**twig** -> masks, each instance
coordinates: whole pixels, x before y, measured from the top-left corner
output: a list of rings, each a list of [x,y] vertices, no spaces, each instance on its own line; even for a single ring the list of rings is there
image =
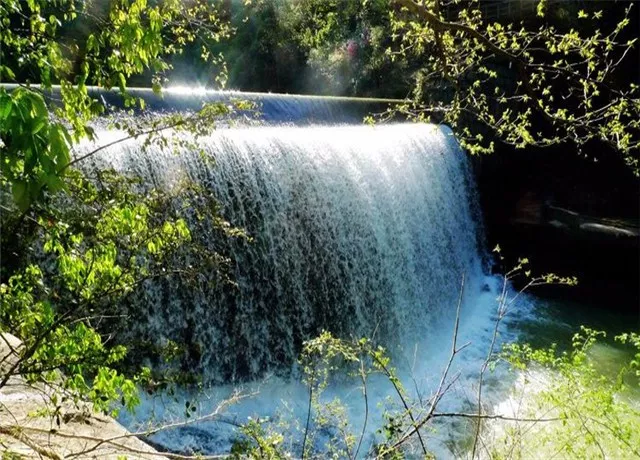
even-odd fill
[[[404,435],[393,445],[395,449],[416,433],[420,436],[419,429],[427,423],[432,417],[439,401],[444,393],[448,390],[449,386],[445,389],[444,386],[453,361],[457,354],[469,344],[466,344],[457,349],[457,340],[459,328],[460,314],[464,290],[465,280],[465,275],[463,272],[461,279],[461,284],[456,311],[456,317],[454,327],[451,351],[448,362],[443,373],[437,390],[433,398],[429,410],[419,423],[414,423],[414,427]]]
[[[258,393],[254,392],[247,394],[234,394],[231,398],[223,400],[216,408],[213,412],[196,418],[164,425],[142,431],[134,432],[103,439],[89,439],[99,441],[98,444],[87,450],[74,454],[76,456],[87,453],[94,450],[101,445],[106,443],[115,445],[114,441],[135,437],[138,438],[142,436],[147,437],[160,432],[191,425],[197,423],[218,418],[222,410],[227,406],[233,404],[242,399],[254,396]],[[62,437],[75,437],[75,435],[55,433]],[[226,423],[232,423],[226,420],[220,420]]]
[[[313,382],[309,382],[309,394],[308,407],[306,424],[303,441],[302,445],[301,460],[304,460],[306,451],[306,447],[307,439],[309,431],[311,415],[312,408],[313,386]]]
[[[174,128],[186,123],[186,119],[178,119],[177,121],[166,126],[153,128],[120,138],[106,144],[102,145],[87,153],[70,161],[61,167],[57,172],[59,174],[75,164],[84,160],[96,154],[100,151],[128,140],[134,139],[140,136],[157,133]]]
[[[363,397],[365,405],[365,410],[363,427],[360,436],[357,447],[353,456],[354,459],[357,459],[358,454],[360,450],[362,443],[366,430],[368,419],[369,414],[368,399],[366,379],[366,373],[364,367],[364,363],[362,359],[360,361],[360,375],[363,387]]]
[[[25,435],[21,427],[13,426],[0,426],[0,433],[11,437],[19,441],[27,446],[41,456],[54,460],[65,460],[62,456],[57,453],[38,444]]]
[[[442,417],[454,417],[461,418],[501,420],[519,422],[530,422],[534,423],[539,422],[551,422],[564,420],[564,417],[540,418],[524,418],[514,417],[497,414],[481,414],[471,413],[449,412],[442,413],[440,412],[434,412],[432,415],[433,418]]]
[[[384,362],[380,361],[374,354],[373,358],[378,364],[390,381],[401,401],[404,407],[406,412],[411,420],[413,428],[410,433],[414,434],[415,433],[418,437],[425,458],[428,454],[426,446],[419,430],[419,426],[418,422],[415,418],[413,412],[410,407],[397,380],[393,375]],[[394,447],[400,443],[395,443]]]

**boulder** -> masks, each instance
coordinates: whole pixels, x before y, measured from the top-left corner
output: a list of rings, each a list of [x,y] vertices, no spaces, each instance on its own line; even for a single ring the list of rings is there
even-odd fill
[[[19,360],[23,345],[20,339],[9,333],[0,333],[0,378],[4,377],[5,373],[9,371]]]
[[[43,384],[29,384],[19,375],[13,375],[0,390],[0,449],[3,458],[8,458],[35,459],[47,458],[60,459],[71,457],[81,459],[111,459],[115,460],[125,457],[129,459],[159,459],[166,458],[127,430],[111,417],[96,414],[87,403],[76,403],[59,397],[64,394],[63,390]],[[0,333],[0,380],[17,364],[24,346],[18,338],[8,333]]]

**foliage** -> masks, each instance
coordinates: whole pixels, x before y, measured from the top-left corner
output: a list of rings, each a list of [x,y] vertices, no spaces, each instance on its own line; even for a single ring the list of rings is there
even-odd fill
[[[232,3],[230,23],[235,31],[231,38],[215,45],[212,52],[224,54],[228,70],[228,86],[239,90],[284,93],[296,93],[305,92],[304,81],[306,58],[291,36],[283,21],[279,5],[286,5],[292,2],[282,2],[278,0],[263,0],[246,4]],[[192,75],[199,70],[194,68],[192,59],[187,62],[183,56],[185,73]],[[180,70],[181,64],[175,63],[176,71]],[[198,77],[199,83],[205,79]]]
[[[404,387],[385,349],[364,338],[357,340],[345,340],[337,338],[325,330],[318,337],[305,342],[299,361],[305,385],[309,388],[309,402],[306,423],[299,427],[300,433],[293,433],[287,424],[284,428],[267,419],[261,420],[251,419],[240,427],[242,436],[234,445],[231,452],[236,457],[248,456],[252,458],[288,458],[292,457],[311,458],[354,458],[373,456],[383,458],[402,458],[406,432],[418,425],[418,417],[422,410]],[[347,406],[338,398],[328,398],[325,392],[336,381],[346,384],[345,379],[357,381],[364,408],[361,423],[350,419],[347,414]],[[369,447],[364,439],[370,422],[369,405],[375,403],[386,406],[383,412],[384,424],[377,430],[383,440]],[[398,405],[392,401],[368,401],[368,387],[370,379],[380,378],[391,384],[399,401]],[[302,443],[294,442],[292,437],[302,437]]]
[[[154,91],[159,93],[167,82],[166,74],[171,68],[170,57],[181,52],[185,44],[201,45],[201,58],[219,63],[221,56],[211,54],[209,46],[231,34],[229,26],[221,17],[215,6],[206,1],[195,1],[185,8],[182,2],[173,0],[150,2],[146,0],[117,0],[96,3],[64,0],[53,3],[45,0],[28,1],[2,0],[0,4],[0,21],[3,25],[0,34],[0,81],[20,81],[26,78],[28,82],[12,92],[0,87],[0,138],[2,179],[11,185],[16,202],[24,211],[47,191],[56,192],[64,186],[63,176],[72,163],[70,150],[82,139],[94,139],[94,130],[89,123],[104,112],[103,104],[89,94],[87,85],[93,84],[106,89],[116,88],[122,96],[124,108],[145,109],[144,100],[130,95],[127,91],[127,81],[138,74],[151,73]],[[60,84],[60,99],[54,98],[49,91],[53,84]],[[149,132],[150,126],[129,133],[135,135]],[[29,82],[40,83],[39,87],[31,86]]]
[[[63,184],[57,172],[70,162],[70,147],[72,140],[68,131],[60,122],[51,122],[48,109],[41,94],[21,88],[10,94],[0,87],[0,135],[2,139],[2,160],[1,164],[3,179],[11,182],[14,199],[21,209],[25,210],[38,193],[40,188],[45,185],[53,192],[59,191]]]
[[[305,382],[310,388],[310,402],[309,411],[314,413],[314,428],[306,427],[305,440],[309,438],[307,444],[309,450],[304,452],[304,456],[311,457],[325,451],[333,458],[356,458],[364,446],[362,445],[369,417],[367,385],[372,375],[380,375],[390,383],[402,404],[401,409],[390,403],[384,412],[385,425],[379,429],[385,440],[374,447],[376,455],[392,458],[398,451],[396,443],[409,428],[416,426],[417,421],[412,406],[411,397],[405,389],[385,349],[366,338],[353,341],[339,339],[325,331],[320,336],[305,343],[301,356],[302,369],[305,375]],[[322,395],[336,373],[342,373],[358,380],[365,407],[361,432],[357,432],[346,414],[346,409],[340,400],[323,401]],[[314,436],[323,431],[332,433],[324,445],[317,446],[321,452],[314,452]]]
[[[575,278],[553,275],[531,276],[528,259],[520,259],[517,265],[505,275],[504,289],[498,299],[496,326],[486,359],[476,376],[477,400],[468,402],[473,409],[469,411],[441,412],[440,403],[458,379],[459,375],[449,375],[450,365],[469,344],[457,345],[458,323],[456,319],[449,363],[443,371],[438,388],[433,390],[428,398],[424,398],[401,378],[386,350],[366,338],[355,340],[340,339],[327,332],[305,343],[300,360],[303,379],[309,390],[307,421],[301,427],[302,444],[285,442],[290,431],[280,431],[266,420],[250,430],[251,435],[235,447],[253,452],[268,439],[279,439],[272,458],[283,458],[288,456],[346,458],[356,458],[360,455],[375,458],[403,458],[417,455],[432,456],[426,435],[437,427],[437,420],[442,417],[464,422],[466,436],[474,440],[472,453],[470,445],[465,446],[473,458],[484,455],[486,448],[476,449],[476,443],[489,447],[487,453],[491,458],[529,458],[559,454],[589,458],[597,456],[600,448],[613,457],[625,458],[636,453],[637,433],[635,429],[640,414],[624,393],[631,376],[638,372],[638,333],[628,333],[615,338],[620,343],[629,345],[636,353],[613,374],[599,372],[590,357],[590,350],[604,337],[604,333],[585,328],[573,337],[573,349],[559,355],[555,346],[548,350],[538,350],[525,343],[507,343],[500,352],[496,343],[500,323],[523,291],[509,294],[507,283],[519,275],[526,279],[525,290],[533,286],[553,284],[575,285]],[[513,414],[494,413],[486,408],[482,391],[485,371],[494,372],[500,362],[507,363],[512,371],[525,376],[525,382],[533,381],[531,374],[546,376],[540,391],[523,388],[529,402],[525,409]],[[362,421],[348,417],[347,407],[357,407],[354,399],[347,402],[326,396],[325,391],[336,383],[343,387],[354,382],[362,397]],[[377,385],[384,381],[392,391],[388,400],[370,400],[368,388],[375,380]],[[499,421],[504,427],[505,439],[486,441]],[[369,407],[375,402],[382,410],[381,421],[371,417]],[[372,444],[365,435],[375,431],[376,435]],[[500,247],[494,250],[502,260]]]
[[[385,52],[392,43],[391,36],[391,24],[389,19],[387,2],[379,0],[371,1],[335,1],[305,0],[298,2],[276,2],[280,20],[279,24],[296,47],[304,52],[308,69],[308,78],[306,90],[316,93],[385,97],[405,95],[407,86],[407,67],[404,61],[393,62]]]
[[[555,346],[548,349],[535,349],[524,343],[508,343],[493,359],[499,358],[507,362],[513,371],[526,376],[522,392],[527,395],[525,407],[512,415],[486,413],[440,412],[436,408],[442,396],[438,391],[426,405],[405,389],[384,349],[373,345],[368,339],[341,340],[326,332],[305,343],[300,362],[310,394],[307,424],[301,427],[302,445],[294,443],[287,446],[287,438],[292,435],[290,431],[281,431],[272,421],[251,419],[240,428],[243,436],[233,447],[232,454],[237,457],[248,456],[252,458],[287,458],[299,456],[303,458],[356,458],[360,455],[373,458],[403,458],[414,455],[420,429],[426,431],[440,417],[467,420],[493,419],[495,424],[487,429],[497,429],[495,423],[501,422],[503,437],[484,442],[489,458],[537,458],[552,455],[585,458],[628,458],[639,455],[637,426],[640,420],[640,412],[625,394],[629,385],[637,386],[640,381],[632,376],[637,369],[637,355],[619,368],[616,375],[600,373],[591,356],[592,347],[602,345],[606,333],[582,327],[580,332],[574,335],[571,349],[560,353]],[[382,425],[378,426],[375,445],[366,445],[363,441],[369,419],[367,387],[376,376],[384,378],[395,391],[396,401],[375,401],[384,407]],[[364,400],[363,424],[348,417],[346,403],[338,399],[329,399],[322,394],[334,382],[346,383],[344,378],[355,379]],[[638,333],[618,335],[615,341],[629,345],[638,353]],[[545,377],[540,388],[529,388],[536,380],[535,375]],[[466,425],[471,437],[475,424]],[[422,455],[430,457],[429,450],[423,450]]]
[[[570,457],[589,458],[627,458],[640,456],[640,440],[637,427],[640,423],[640,411],[626,394],[630,387],[637,387],[640,381],[630,375],[631,368],[637,369],[637,354],[640,350],[637,332],[616,336],[616,341],[634,347],[636,355],[618,369],[614,375],[607,375],[599,371],[590,354],[594,347],[603,343],[606,333],[583,327],[573,337],[571,349],[560,353],[554,345],[548,349],[534,349],[525,344],[511,344],[505,347],[503,357],[517,369],[533,374],[541,367],[550,373],[540,389],[526,389],[536,381],[535,376],[530,376],[524,390],[535,394],[535,404],[527,410],[535,414],[555,414],[560,421],[537,426],[528,436],[516,430],[507,430],[506,438],[494,445],[494,456],[500,458],[509,453],[509,457],[522,458],[538,457],[553,454]]]
[[[636,333],[625,333],[619,335],[615,337],[616,341],[621,342],[619,343],[627,344],[635,348],[636,351],[633,359],[629,363],[627,369],[630,371],[635,372],[636,377],[640,377],[640,334]],[[640,385],[640,380],[638,382]]]
[[[70,326],[62,323],[47,300],[37,298],[37,291],[43,288],[43,275],[37,266],[29,265],[23,273],[10,277],[8,284],[0,287],[2,298],[2,330],[15,332],[18,336],[27,338],[26,347],[20,367],[14,367],[3,375],[2,387],[12,375],[23,374],[30,383],[45,381],[51,384],[60,381],[60,374],[56,371],[64,369],[66,377],[62,383],[62,388],[72,394],[75,402],[79,403],[86,398],[94,404],[97,410],[108,411],[111,404],[122,399],[123,405],[132,408],[138,401],[134,384],[109,366],[120,361],[125,353],[124,347],[105,348],[103,341],[99,334],[82,323]],[[54,395],[52,401],[53,406],[58,410],[58,396]],[[88,384],[85,380],[85,376],[90,376],[94,381]]]
[[[281,448],[284,436],[278,432],[265,427],[261,420],[250,419],[248,422],[240,427],[240,433],[243,437],[237,440],[233,445],[231,449],[231,458],[244,459],[242,458],[259,459],[276,459],[289,458]]]
[[[222,104],[205,104],[196,113],[141,116],[146,102],[129,94],[127,83],[138,75],[148,75],[157,94],[166,85],[172,57],[189,45],[200,47],[200,58],[220,64],[220,56],[211,53],[211,46],[232,32],[216,5],[198,0],[185,5],[179,1],[115,0],[103,2],[29,0],[0,0],[0,81],[16,81],[17,87],[0,87],[0,202],[2,209],[2,251],[0,331],[15,334],[22,342],[17,361],[0,374],[0,388],[16,376],[22,376],[31,384],[55,388],[50,405],[59,424],[63,402],[70,400],[77,406],[88,400],[97,411],[117,411],[116,402],[131,410],[138,402],[137,384],[149,385],[152,375],[148,369],[130,368],[126,348],[115,341],[113,331],[132,319],[126,300],[148,280],[173,276],[189,282],[199,270],[221,271],[227,258],[201,245],[183,218],[195,199],[203,206],[193,213],[195,225],[205,225],[232,238],[243,234],[219,217],[217,205],[210,194],[186,183],[162,192],[141,184],[139,180],[106,169],[91,176],[75,166],[106,148],[102,144],[79,155],[81,141],[97,141],[94,122],[106,112],[102,102],[90,94],[88,84],[118,91],[125,110],[106,123],[126,134],[114,143],[144,136],[144,147],[155,145],[167,149],[192,145],[193,138],[210,132],[232,107]],[[154,385],[171,376],[153,376]],[[170,132],[189,135],[165,135]]]
[[[516,14],[494,17],[482,1],[430,0],[422,2],[411,0],[324,2],[309,0],[291,5],[296,26],[291,27],[302,46],[308,47],[310,65],[320,65],[328,75],[340,81],[351,44],[358,55],[353,61],[387,77],[385,84],[402,84],[409,95],[404,103],[389,110],[387,118],[400,114],[413,120],[445,123],[452,127],[463,146],[472,153],[493,152],[497,140],[518,148],[552,146],[572,144],[597,159],[602,149],[590,146],[604,144],[619,154],[633,171],[638,174],[638,142],[640,105],[637,69],[637,20],[633,17],[634,5],[627,4],[620,17],[615,16],[620,7],[602,6],[595,2],[579,10],[571,4],[538,2],[537,14],[522,18]],[[410,82],[404,82],[394,69],[413,74]],[[382,31],[386,39],[375,41],[376,30]],[[365,29],[367,38],[356,38]]]
[[[417,80],[412,103],[406,106],[407,112],[419,119],[425,119],[438,114],[461,135],[462,143],[472,152],[492,151],[492,145],[475,125],[484,124],[500,139],[517,147],[530,145],[547,146],[570,142],[579,146],[593,139],[604,141],[624,156],[630,165],[637,170],[638,114],[640,109],[637,86],[634,82],[623,83],[620,87],[612,86],[612,75],[620,61],[633,50],[636,40],[621,41],[621,34],[630,24],[631,4],[611,31],[603,32],[598,27],[603,11],[576,13],[593,28],[565,30],[546,21],[545,2],[539,2],[538,13],[541,25],[537,28],[485,19],[478,1],[467,7],[459,6],[454,21],[448,20],[438,1],[427,2],[424,7],[410,0],[400,0],[399,4],[408,15],[398,14],[394,20],[394,27],[401,36],[400,53],[417,53],[424,58],[424,65]]]
[[[2,299],[0,330],[14,334],[23,341],[24,348],[19,362],[2,377],[2,387],[12,375],[22,375],[32,382],[45,382],[71,392],[77,402],[87,397],[98,410],[109,411],[113,403],[121,400],[130,409],[137,403],[137,391],[132,380],[124,377],[117,369],[124,359],[126,350],[122,345],[105,344],[116,324],[122,329],[131,319],[124,300],[147,280],[172,276],[193,277],[202,269],[220,270],[221,256],[209,252],[193,242],[190,230],[185,220],[177,215],[181,209],[171,205],[174,197],[178,197],[183,206],[189,206],[188,188],[174,189],[173,194],[156,190],[137,192],[134,187],[139,186],[139,181],[108,170],[98,172],[98,181],[91,181],[75,169],[67,174],[67,190],[45,206],[38,209],[33,251],[20,254],[26,266],[13,272],[6,283],[1,285]],[[237,231],[219,219],[207,224],[237,236]],[[188,265],[175,259],[178,253],[183,261],[189,258],[201,261]],[[3,249],[10,249],[10,242],[3,238]],[[5,228],[12,226],[12,221],[3,222]],[[152,376],[148,370],[143,370],[146,377]]]

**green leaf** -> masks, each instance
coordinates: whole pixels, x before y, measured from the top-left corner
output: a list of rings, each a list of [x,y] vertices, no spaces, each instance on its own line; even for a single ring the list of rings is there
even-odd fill
[[[10,96],[5,93],[4,95],[0,94],[0,119],[6,119],[10,116],[12,109],[13,104]]]
[[[126,88],[126,79],[124,74],[122,73],[118,73],[119,89],[120,87],[121,92],[125,92]]]
[[[43,127],[45,127],[47,123],[47,119],[38,119],[34,124],[31,130],[31,134],[34,135],[41,131]]]
[[[64,183],[60,177],[56,174],[49,174],[44,176],[44,180],[47,186],[51,192],[55,192],[59,191],[64,188]]]
[[[542,17],[544,17],[547,4],[547,0],[539,0],[536,11],[537,11],[537,16]]]
[[[18,205],[19,209],[23,211],[27,209],[29,205],[29,199],[28,188],[26,182],[22,181],[15,181],[12,186],[12,192],[15,203]]]
[[[48,118],[49,113],[47,108],[43,97],[39,94],[29,90],[28,95],[29,99],[36,117],[41,118]]]
[[[91,52],[92,50],[97,50],[98,48],[96,37],[92,34],[90,34],[87,39],[87,45],[86,43],[87,51]]]
[[[12,80],[15,80],[15,75],[12,69],[6,66],[2,65],[1,67],[0,65],[0,77],[3,73],[8,79]]]

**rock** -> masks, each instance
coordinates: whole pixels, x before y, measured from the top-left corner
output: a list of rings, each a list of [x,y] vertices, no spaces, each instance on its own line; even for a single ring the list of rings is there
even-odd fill
[[[128,459],[159,459],[166,458],[150,446],[131,434],[113,418],[81,411],[77,412],[71,403],[63,403],[61,411],[65,416],[57,417],[49,415],[43,412],[54,409],[48,399],[51,395],[51,389],[34,387],[15,380],[0,390],[0,445],[3,452],[17,454],[24,458],[47,458],[110,459],[115,460],[124,456]]]
[[[19,360],[21,351],[23,347],[22,342],[16,337],[9,333],[0,333],[0,377],[4,377],[5,373],[9,371],[15,364]]]
[[[61,459],[71,457],[81,459],[116,459],[124,457],[128,459],[161,459],[166,458],[150,446],[131,434],[113,418],[95,414],[88,403],[75,404],[67,400],[54,405],[52,401],[53,394],[57,394],[58,400],[62,400],[63,391],[44,384],[28,384],[20,375],[13,375],[0,390],[0,450],[4,458],[13,458],[10,454],[22,459],[40,459],[44,458]],[[23,346],[19,339],[9,333],[0,333],[0,377],[4,377],[18,360]]]
[[[551,226],[555,228],[568,229],[569,227],[565,224],[559,221],[554,219],[555,220],[551,220],[547,223]]]
[[[585,223],[580,225],[580,230],[590,232],[603,234],[610,235],[617,238],[638,238],[640,234],[637,229],[625,228],[617,226],[604,224],[600,223]]]

